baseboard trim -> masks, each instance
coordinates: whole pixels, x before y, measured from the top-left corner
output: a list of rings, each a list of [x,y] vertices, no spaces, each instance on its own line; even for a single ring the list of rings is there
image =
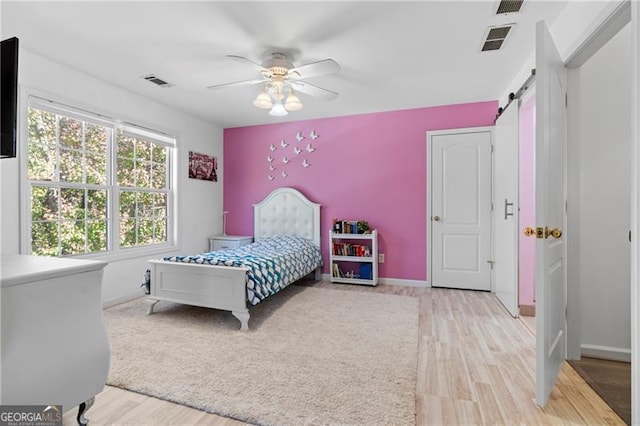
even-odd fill
[[[519,308],[519,314],[522,316],[530,316],[535,317],[535,305],[520,305]]]
[[[598,345],[581,344],[581,356],[603,359],[615,361],[631,362],[631,349],[618,348]]]
[[[411,287],[419,287],[424,288],[429,287],[428,282],[421,280],[414,280],[391,278],[379,278],[378,281],[379,284],[400,286]],[[322,274],[322,280],[330,281],[331,277],[330,274]]]
[[[424,280],[411,280],[407,279],[387,278],[379,278],[379,282],[380,284],[400,286],[413,287],[417,287],[424,288],[429,287],[428,283]]]
[[[124,303],[143,297],[145,296],[138,291],[137,292],[122,296],[107,300],[102,302],[103,309],[105,309]]]

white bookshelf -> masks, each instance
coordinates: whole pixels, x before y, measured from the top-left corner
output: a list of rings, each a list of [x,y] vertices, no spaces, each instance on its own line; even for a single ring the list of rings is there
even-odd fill
[[[378,282],[378,253],[377,230],[372,230],[371,233],[363,234],[345,234],[330,232],[329,244],[330,262],[330,274],[332,283],[343,283],[376,286]],[[348,244],[355,251],[351,254],[339,253],[335,253],[336,243],[341,248],[346,248]],[[364,278],[360,276],[362,272],[368,272],[365,270],[370,270],[370,275]],[[356,246],[366,247],[366,249],[357,249]],[[365,265],[363,268],[359,265]]]

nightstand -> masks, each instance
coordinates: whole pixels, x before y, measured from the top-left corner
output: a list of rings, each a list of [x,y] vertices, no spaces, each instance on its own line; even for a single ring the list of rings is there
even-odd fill
[[[249,236],[223,235],[217,235],[209,238],[209,251],[213,251],[225,249],[229,249],[236,248],[249,244],[253,242],[253,237]]]

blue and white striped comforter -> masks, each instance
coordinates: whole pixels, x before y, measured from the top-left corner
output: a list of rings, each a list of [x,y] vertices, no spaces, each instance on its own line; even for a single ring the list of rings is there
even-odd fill
[[[248,267],[247,278],[247,297],[250,304],[255,305],[267,297],[279,291],[323,265],[321,250],[311,241],[301,237],[288,235],[267,238],[235,249],[221,250],[197,255],[185,256],[173,256],[165,257],[164,260],[177,262],[244,267]]]

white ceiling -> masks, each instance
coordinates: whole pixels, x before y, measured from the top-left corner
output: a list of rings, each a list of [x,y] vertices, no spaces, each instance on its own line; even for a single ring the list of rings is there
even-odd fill
[[[526,0],[519,14],[495,15],[498,0],[483,1],[289,2],[178,2],[156,1],[134,2],[13,2],[1,1],[2,39],[17,35],[23,48],[226,128],[258,124],[498,99],[510,87],[506,87],[533,51],[536,21],[545,19],[550,25],[567,2]],[[251,66],[224,57],[229,54],[245,56],[259,63],[271,51],[282,51],[292,54],[295,66],[331,57],[342,66],[341,73],[308,79],[310,83],[341,93],[335,101],[326,101],[299,94],[305,108],[282,118],[274,118],[251,104],[259,90],[259,85],[206,91],[205,86],[258,77],[258,73]],[[500,51],[480,53],[483,38],[488,26],[516,23]],[[161,88],[140,78],[151,73],[173,84],[172,88]]]

